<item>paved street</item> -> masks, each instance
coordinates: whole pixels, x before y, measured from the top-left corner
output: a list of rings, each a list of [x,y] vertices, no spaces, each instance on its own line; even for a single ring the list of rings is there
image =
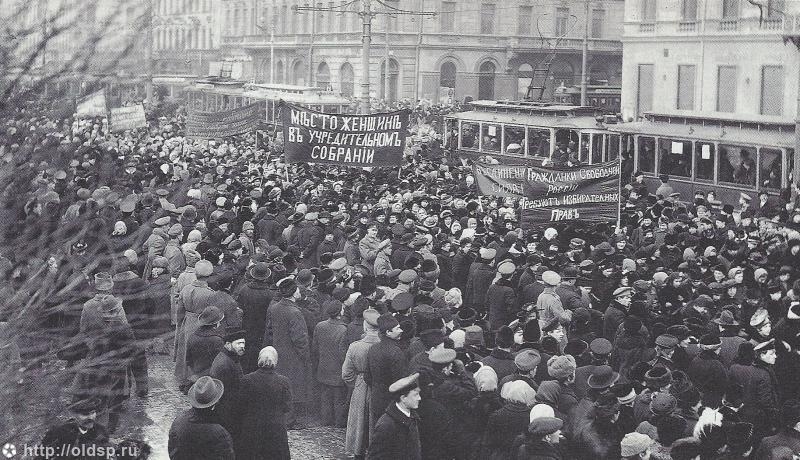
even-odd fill
[[[132,398],[129,403],[129,409],[124,423],[117,434],[119,438],[143,439],[154,449],[151,458],[159,460],[168,458],[167,453],[168,432],[175,415],[189,406],[185,396],[177,390],[173,382],[171,357],[160,355],[149,355],[150,393],[147,399]],[[311,419],[308,423],[312,428],[303,430],[289,431],[289,441],[293,459],[335,459],[346,458],[343,454],[344,429],[321,427]]]

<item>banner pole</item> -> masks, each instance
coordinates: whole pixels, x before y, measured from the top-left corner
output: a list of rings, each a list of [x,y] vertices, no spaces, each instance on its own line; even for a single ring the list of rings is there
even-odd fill
[[[622,158],[623,156],[621,151],[618,156],[618,165],[620,170],[618,184],[618,208],[617,206],[618,215],[616,224],[616,228],[621,232],[621,219],[622,197],[622,173],[623,169],[622,164]]]

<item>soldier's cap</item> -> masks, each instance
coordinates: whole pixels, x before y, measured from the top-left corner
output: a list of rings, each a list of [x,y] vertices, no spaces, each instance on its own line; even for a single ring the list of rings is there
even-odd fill
[[[341,257],[336,259],[331,262],[330,267],[333,270],[340,270],[346,267],[347,266],[347,262],[345,258]]]
[[[429,353],[429,358],[432,363],[445,365],[451,363],[456,359],[457,355],[456,351],[451,349],[445,348],[437,348]]]
[[[509,275],[514,273],[516,269],[516,267],[513,262],[507,260],[500,263],[497,269],[500,274],[503,275]]]
[[[670,349],[674,348],[679,344],[679,340],[676,336],[669,334],[662,334],[657,337],[655,343],[658,347]]]
[[[597,338],[592,340],[589,346],[591,353],[595,355],[607,355],[611,354],[613,347],[610,341],[604,338]]]
[[[416,271],[409,269],[401,271],[398,277],[399,281],[406,284],[411,283],[418,278]]]

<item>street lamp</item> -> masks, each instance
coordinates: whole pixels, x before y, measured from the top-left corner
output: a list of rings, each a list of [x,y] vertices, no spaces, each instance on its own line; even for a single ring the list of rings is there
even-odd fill
[[[269,83],[272,84],[274,83],[274,37],[276,24],[275,3],[273,0],[273,17],[271,25],[269,26],[270,32],[270,49],[269,72]],[[256,23],[256,27],[263,32],[268,28],[262,25],[262,24],[266,22],[266,18],[262,16],[260,19],[261,24]]]

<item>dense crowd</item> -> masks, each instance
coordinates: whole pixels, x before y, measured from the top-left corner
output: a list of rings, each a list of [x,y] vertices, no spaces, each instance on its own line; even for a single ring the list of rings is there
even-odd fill
[[[403,167],[366,170],[283,163],[279,141],[257,144],[252,133],[216,142],[184,138],[182,115],[152,120],[151,129],[111,133],[102,119],[53,121],[28,107],[5,120],[0,136],[3,187],[1,279],[3,376],[17,378],[18,362],[52,351],[67,364],[70,419],[43,434],[44,446],[107,444],[123,418],[126,399],[148,396],[148,357],[170,352],[175,360],[175,385],[185,392],[192,408],[176,417],[169,432],[171,459],[289,459],[287,430],[301,428],[311,418],[346,429],[345,446],[348,456],[376,459],[789,459],[800,452],[800,282],[800,234],[791,228],[800,218],[793,190],[753,200],[743,195],[740,209],[711,200],[702,192],[690,198],[675,194],[665,176],[660,188],[649,190],[638,171],[625,178],[621,222],[521,228],[518,202],[479,195],[471,169],[444,151],[437,122],[422,143],[410,143]],[[12,332],[32,315],[48,349],[19,349]],[[450,107],[415,108],[413,118],[427,123]]]

